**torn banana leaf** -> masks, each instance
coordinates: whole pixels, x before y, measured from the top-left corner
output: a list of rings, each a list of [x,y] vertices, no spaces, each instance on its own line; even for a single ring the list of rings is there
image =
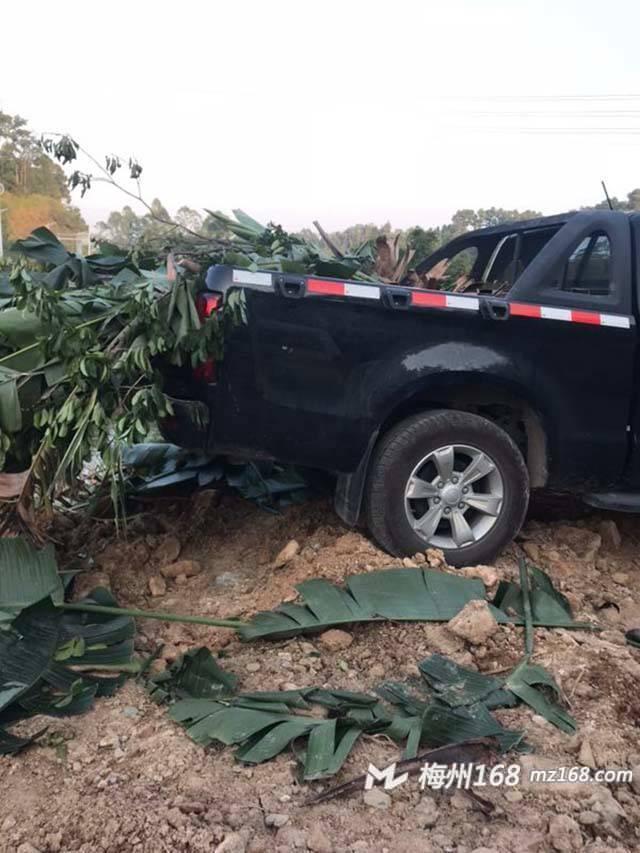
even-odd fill
[[[25,609],[44,599],[49,598],[56,604],[62,603],[64,595],[63,585],[57,570],[53,546],[49,545],[43,549],[39,550],[26,540],[15,536],[15,538],[0,538],[0,629],[7,629],[15,618]]]
[[[258,613],[240,632],[243,640],[288,638],[302,633],[319,632],[336,625],[387,619],[395,621],[448,621],[470,601],[485,598],[484,585],[478,580],[431,570],[430,569],[391,569],[351,576],[346,583],[346,590],[321,579],[314,579],[301,583],[296,587],[303,597],[303,604],[283,603],[273,611]]]
[[[481,580],[423,568],[392,568],[350,577],[343,588],[322,579],[307,580],[296,587],[303,599],[301,604],[283,603],[272,611],[257,613],[239,632],[243,640],[290,638],[297,635],[321,632],[330,627],[359,622],[386,620],[395,621],[424,621],[447,622],[471,600],[486,600],[485,588]],[[549,578],[540,570],[530,567],[536,585],[532,595],[534,625],[571,628],[592,628],[591,624],[573,622],[567,600],[554,589]],[[520,586],[503,582],[493,603],[488,606],[499,623],[525,624]]]
[[[625,638],[627,643],[633,647],[640,648],[640,629],[635,628],[628,630],[625,634]]]
[[[152,698],[159,703],[169,698],[195,698],[210,699],[234,695],[237,681],[236,676],[223,670],[218,664],[207,648],[202,647],[189,651],[180,657],[166,670],[151,677],[147,683]]]
[[[569,734],[574,734],[577,728],[576,721],[556,700],[561,698],[561,691],[552,676],[542,666],[530,664],[525,660],[505,679],[505,687],[527,704],[538,714],[563,731]]]
[[[551,626],[566,626],[566,622],[572,623],[572,613],[568,599],[554,587],[552,581],[545,572],[531,564],[526,564],[529,580],[529,594],[533,624],[545,624]],[[501,581],[499,585],[492,604],[508,615],[512,613],[520,617],[525,618],[525,608],[521,586],[513,582]]]
[[[135,495],[154,494],[168,488],[180,485],[189,485],[195,488],[202,488],[214,482],[219,482],[237,490],[244,498],[255,501],[261,505],[275,505],[283,507],[304,494],[308,484],[294,467],[267,462],[228,463],[221,457],[198,451],[190,450],[166,443],[145,443],[128,447],[123,450],[123,463],[127,470],[127,489]]]
[[[438,654],[433,654],[419,664],[420,672],[441,701],[453,707],[472,704],[481,701],[489,708],[514,707],[517,703],[515,697],[503,688],[504,679],[494,677],[460,666],[453,661]]]
[[[552,676],[542,666],[530,664],[526,658],[505,678],[499,678],[463,668],[439,655],[433,655],[418,665],[427,682],[436,692],[440,700],[455,707],[472,707],[479,702],[486,708],[514,707],[517,699],[526,703],[547,720],[565,732],[574,733],[576,729],[575,721],[552,697],[560,698],[560,691]]]
[[[135,628],[133,620],[127,617],[64,611],[54,606],[49,597],[23,610],[14,620],[10,628],[0,633],[0,728],[35,714],[44,714],[56,716],[82,713],[90,708],[96,696],[111,695],[123,681],[126,673],[136,671],[136,665],[133,660],[133,639]],[[116,604],[109,591],[97,589],[84,603],[111,606]],[[7,740],[7,750],[12,744]],[[14,742],[11,751],[16,751]]]
[[[206,746],[214,742],[237,746],[235,757],[244,763],[257,764],[271,759],[303,738],[307,739],[306,749],[298,755],[304,779],[311,780],[333,775],[340,769],[363,731],[385,731],[390,727],[391,719],[377,697],[366,694],[313,688],[299,690],[261,692],[211,698],[189,698],[176,702],[170,709],[170,717],[186,727],[187,734],[198,743]],[[204,680],[194,685],[199,693],[208,692]],[[325,712],[319,716],[311,714],[313,706],[320,706]],[[170,676],[176,680],[184,675],[182,666]],[[216,672],[211,681],[214,688],[220,684],[220,675]],[[181,690],[195,681],[182,678]],[[176,693],[176,688],[168,687],[167,692]],[[400,726],[397,735],[404,737]],[[195,668],[194,664],[188,663],[186,668]]]
[[[17,753],[36,742],[46,731],[46,728],[39,731],[34,736],[22,737],[9,733],[0,727],[0,755],[12,755]]]

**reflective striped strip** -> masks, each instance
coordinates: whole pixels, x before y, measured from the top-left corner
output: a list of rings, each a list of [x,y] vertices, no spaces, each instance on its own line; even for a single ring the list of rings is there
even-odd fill
[[[246,270],[242,270],[234,269],[232,275],[232,281],[236,284],[255,285],[263,287],[271,287],[272,283],[272,277],[270,273],[258,272],[254,272]]]
[[[604,313],[515,302],[505,302],[509,309],[509,316],[533,318],[625,329],[631,328],[632,318],[626,315]],[[313,295],[335,296],[377,300],[381,298],[380,286],[361,283],[309,278],[306,289],[307,293]],[[435,291],[413,290],[410,294],[410,306],[433,308],[444,308],[477,312],[480,310],[480,299],[476,297]],[[233,269],[233,283],[272,288],[272,274],[268,273]]]
[[[376,286],[349,282],[343,282],[315,279],[307,279],[307,293],[317,295],[340,296],[379,300],[380,298],[380,288]]]
[[[466,296],[437,292],[415,291],[411,293],[411,304],[420,307],[447,308],[475,311],[479,311],[479,299],[475,297]]]
[[[631,317],[623,315],[606,314],[575,309],[568,309],[512,302],[509,305],[510,316],[517,316],[542,319],[548,319],[583,324],[595,325],[629,329],[631,325]]]

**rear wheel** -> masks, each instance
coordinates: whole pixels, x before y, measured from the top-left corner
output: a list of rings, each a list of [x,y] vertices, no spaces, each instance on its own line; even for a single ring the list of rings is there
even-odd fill
[[[436,411],[411,417],[396,426],[385,435],[376,449],[369,474],[367,500],[367,520],[371,532],[384,549],[396,555],[410,555],[429,547],[441,548],[450,564],[460,566],[489,561],[517,534],[524,520],[529,498],[528,474],[521,453],[510,437],[492,422],[473,414],[456,411]]]

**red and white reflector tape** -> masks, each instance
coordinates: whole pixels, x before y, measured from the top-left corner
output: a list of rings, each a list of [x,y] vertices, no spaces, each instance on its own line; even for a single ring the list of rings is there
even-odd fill
[[[476,297],[454,295],[456,294],[416,291],[411,293],[411,304],[419,307],[448,308],[473,311],[479,311],[479,299]]]
[[[575,323],[627,329],[631,327],[631,318],[626,315],[605,313],[514,302],[505,302],[509,307],[509,316],[554,320]],[[308,278],[306,290],[309,295],[348,297],[375,300],[381,300],[381,291],[379,286],[370,284],[321,279]],[[477,312],[481,309],[479,297],[432,291],[414,290],[410,296],[410,306],[430,308],[443,308]],[[233,283],[272,288],[272,277],[270,273],[254,272],[246,270],[233,270]]]
[[[379,286],[348,282],[330,281],[311,278],[307,280],[307,293],[321,295],[351,297],[380,300],[380,290]]]
[[[576,323],[630,329],[631,321],[628,316],[554,307],[511,302],[509,304],[511,316],[518,316],[543,319],[548,319]]]

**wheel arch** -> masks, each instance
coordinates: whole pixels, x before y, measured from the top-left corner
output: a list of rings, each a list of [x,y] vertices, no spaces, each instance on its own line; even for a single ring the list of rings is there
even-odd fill
[[[483,416],[505,430],[513,439],[521,451],[528,471],[531,488],[541,488],[547,484],[550,453],[550,437],[543,412],[522,388],[481,375],[474,375],[469,377],[457,377],[457,381],[451,381],[451,376],[441,377],[441,381],[427,383],[394,400],[387,407],[378,429],[372,434],[356,471],[338,476],[334,503],[337,514],[348,524],[355,525],[360,518],[366,481],[372,455],[378,441],[394,426],[412,415],[439,409],[469,412]]]
[[[437,387],[431,384],[415,390],[389,408],[378,432],[378,439],[399,422],[412,415],[437,409],[448,409],[481,415],[503,429],[515,441],[522,453],[526,463],[532,488],[544,487],[548,481],[549,434],[543,413],[523,390],[506,383],[476,377],[454,383],[444,383]]]

